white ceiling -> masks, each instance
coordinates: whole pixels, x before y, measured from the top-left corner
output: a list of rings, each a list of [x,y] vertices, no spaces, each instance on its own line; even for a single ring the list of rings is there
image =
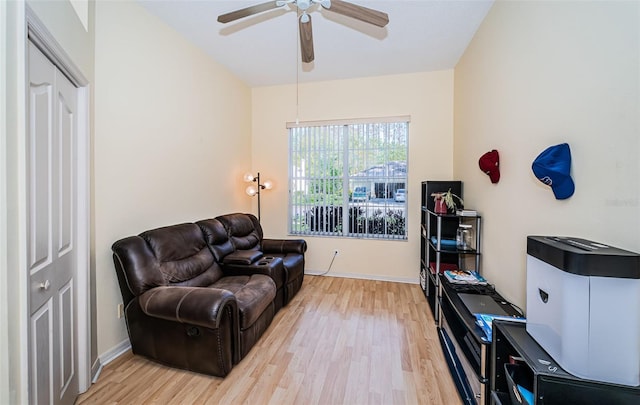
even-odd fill
[[[312,16],[315,61],[309,64],[300,63],[296,14],[295,8],[286,6],[226,24],[217,23],[218,15],[249,6],[262,3],[267,0],[136,0],[145,8],[179,32],[251,86],[277,85],[304,82],[442,70],[454,67],[492,5],[494,0],[397,0],[393,1],[371,0],[348,0],[353,3],[386,12],[390,21],[386,27],[380,28],[315,7]]]

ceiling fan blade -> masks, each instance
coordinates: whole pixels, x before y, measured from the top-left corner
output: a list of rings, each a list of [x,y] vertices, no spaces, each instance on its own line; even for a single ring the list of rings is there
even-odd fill
[[[375,25],[379,27],[383,27],[387,25],[389,21],[388,15],[386,13],[375,10],[344,1],[340,0],[330,0],[330,7],[325,7],[327,10],[359,20],[368,23]]]
[[[231,12],[218,16],[217,21],[221,23],[226,23],[230,22],[249,16],[273,9],[279,7],[276,1],[270,1],[268,2],[259,4],[251,6]]]
[[[307,14],[308,20],[307,22],[302,22],[302,18],[299,18],[299,23],[300,41],[302,62],[307,63],[311,63],[314,59],[314,51],[313,40],[312,27],[311,16]]]

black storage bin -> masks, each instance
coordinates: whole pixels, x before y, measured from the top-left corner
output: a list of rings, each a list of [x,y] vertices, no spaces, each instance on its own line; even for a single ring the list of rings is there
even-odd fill
[[[527,400],[527,397],[522,390],[523,389],[531,393],[530,397],[532,397],[533,387],[533,376],[529,369],[525,365],[505,363],[504,365],[509,391],[512,404],[533,405],[533,401]]]

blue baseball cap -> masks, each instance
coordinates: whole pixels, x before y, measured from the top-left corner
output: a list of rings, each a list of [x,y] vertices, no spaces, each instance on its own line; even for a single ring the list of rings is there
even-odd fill
[[[532,169],[538,180],[551,187],[556,199],[566,199],[572,196],[575,190],[575,184],[570,176],[571,160],[571,155],[569,146],[567,142],[547,148],[537,156],[532,165]]]

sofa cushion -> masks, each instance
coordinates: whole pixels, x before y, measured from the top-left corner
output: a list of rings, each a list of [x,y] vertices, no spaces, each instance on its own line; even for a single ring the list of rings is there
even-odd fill
[[[155,256],[144,239],[139,236],[132,236],[117,241],[112,245],[113,257],[115,267],[121,291],[125,305],[129,303],[133,298],[152,288],[159,286],[164,286],[166,283],[163,275],[159,270]]]
[[[228,290],[233,293],[236,299],[238,310],[240,314],[240,329],[243,330],[252,326],[268,306],[272,304],[276,294],[276,289],[275,282],[268,276],[260,274],[253,275],[227,276],[223,278],[210,287]]]
[[[235,249],[229,237],[226,229],[222,223],[217,219],[213,218],[214,219],[201,220],[196,223],[201,229],[205,239],[212,251],[216,260],[219,262],[227,255],[235,251]]]
[[[256,217],[251,214],[237,213],[232,214],[228,214],[216,217],[224,226],[226,229],[230,239],[236,250],[246,250],[255,249],[260,250],[260,244],[263,237],[262,230],[259,222]]]
[[[155,266],[162,275],[165,285],[202,286],[208,286],[222,277],[223,273],[208,247],[200,229],[196,224],[186,223],[155,229],[143,233],[139,236],[146,241],[156,260]],[[155,287],[155,284],[147,288]]]

